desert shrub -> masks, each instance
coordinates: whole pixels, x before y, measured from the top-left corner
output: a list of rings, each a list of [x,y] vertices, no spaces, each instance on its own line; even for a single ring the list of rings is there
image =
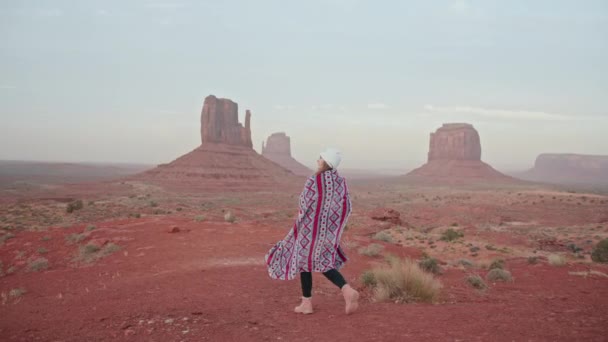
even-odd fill
[[[28,265],[28,271],[33,271],[35,272],[47,269],[49,268],[49,263],[47,259],[42,257],[31,261]]]
[[[205,220],[205,216],[201,215],[196,216],[194,219],[196,222],[201,222]]]
[[[361,276],[361,283],[365,286],[370,287],[374,287],[376,284],[376,280],[373,271],[367,270]]]
[[[363,247],[358,250],[360,254],[371,257],[378,256],[380,253],[384,248],[383,246],[378,244],[373,243],[365,247]]]
[[[468,284],[477,289],[482,290],[487,288],[487,286],[483,279],[478,275],[474,274],[476,275],[468,275],[465,279]]]
[[[96,229],[96,226],[94,225],[88,225],[85,229],[85,231],[91,231]]]
[[[84,234],[74,233],[65,237],[67,243],[72,244],[78,243],[82,241],[86,238],[86,235]]]
[[[510,272],[509,271],[502,269],[497,268],[490,270],[486,276],[486,279],[493,282],[498,281],[511,282],[512,280],[512,276]]]
[[[224,220],[227,222],[234,223],[236,221],[236,217],[233,213],[229,211],[224,216]]]
[[[597,244],[594,248],[591,255],[591,259],[595,262],[602,263],[608,263],[608,238],[606,238],[597,243]]]
[[[375,301],[385,301],[389,300],[397,302],[435,302],[439,295],[441,287],[441,283],[431,274],[424,271],[413,261],[409,259],[395,259],[388,264],[375,267],[370,271],[373,276],[368,275],[370,286],[373,290],[373,297]]]
[[[527,259],[528,264],[536,264],[538,263],[538,259],[540,259],[536,256],[529,256]]]
[[[149,206],[152,207],[157,207],[158,205],[158,203],[154,201],[149,201]]]
[[[423,270],[427,272],[429,272],[433,274],[439,274],[441,273],[441,269],[436,258],[426,257],[419,261],[418,266]]]
[[[121,247],[113,243],[108,243],[102,247],[92,244],[88,244],[79,248],[79,256],[74,260],[88,263],[93,262],[110,255],[121,249]]]
[[[382,231],[377,233],[373,236],[374,241],[375,240],[377,240],[389,243],[393,243],[393,239],[392,236],[388,233],[384,231]]]
[[[41,238],[41,241],[47,241],[51,240],[51,237],[49,236],[45,236]]]
[[[44,254],[48,253],[48,249],[44,248],[45,247],[41,247],[37,249],[37,252],[40,254]]]
[[[505,264],[504,260],[500,259],[494,259],[488,267],[489,270],[496,269],[504,269]]]
[[[548,261],[550,265],[555,266],[563,266],[566,264],[566,260],[563,256],[555,254],[553,254],[548,256]]]
[[[67,213],[71,213],[75,211],[80,210],[84,207],[83,201],[81,200],[76,200],[69,203],[66,209]]]
[[[17,298],[20,297],[27,292],[24,288],[14,288],[9,291],[9,297],[13,298]]]
[[[442,233],[441,240],[444,241],[450,242],[458,239],[463,237],[465,235],[461,232],[450,228],[448,229]]]
[[[103,257],[110,255],[122,249],[121,248],[120,246],[113,243],[109,243],[103,247],[100,253]]]

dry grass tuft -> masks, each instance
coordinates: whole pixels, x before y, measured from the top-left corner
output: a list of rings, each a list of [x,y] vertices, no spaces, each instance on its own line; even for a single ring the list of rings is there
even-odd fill
[[[374,300],[379,302],[391,300],[399,303],[416,302],[427,302],[431,303],[436,301],[439,295],[442,285],[433,275],[422,270],[415,261],[408,259],[391,258],[390,264],[376,267],[362,275],[362,282],[373,289],[373,296]]]

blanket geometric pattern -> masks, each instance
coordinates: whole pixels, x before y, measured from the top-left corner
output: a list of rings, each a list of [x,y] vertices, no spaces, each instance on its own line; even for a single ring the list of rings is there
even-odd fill
[[[331,269],[340,269],[347,260],[340,246],[340,239],[349,216],[352,211],[350,197],[345,179],[338,174],[336,170],[329,170],[309,178],[299,198],[299,215],[286,237],[271,248],[265,257],[269,275],[272,279],[292,280],[301,272],[325,272]]]

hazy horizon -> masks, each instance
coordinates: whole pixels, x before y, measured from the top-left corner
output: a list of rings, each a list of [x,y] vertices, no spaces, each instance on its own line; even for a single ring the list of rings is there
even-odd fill
[[[571,153],[608,155],[608,111],[605,98],[608,93],[608,2],[600,1],[573,2],[569,1],[408,1],[318,0],[295,4],[272,0],[257,2],[237,1],[212,2],[208,1],[36,1],[0,3],[0,111],[3,123],[0,135],[0,159],[78,162],[167,163],[200,145],[200,113],[204,98],[211,94],[238,102],[241,122],[246,108],[251,110],[254,147],[260,153],[262,141],[275,132],[285,132],[291,137],[293,157],[311,167],[324,146],[336,146],[344,150],[344,169],[412,169],[426,162],[430,134],[446,122],[471,122],[481,135],[482,159],[501,171],[530,169],[539,153]]]

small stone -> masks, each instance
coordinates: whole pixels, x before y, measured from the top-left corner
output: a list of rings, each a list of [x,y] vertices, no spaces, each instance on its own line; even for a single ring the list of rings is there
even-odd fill
[[[170,233],[178,233],[180,232],[180,228],[177,226],[172,226],[169,232]]]

